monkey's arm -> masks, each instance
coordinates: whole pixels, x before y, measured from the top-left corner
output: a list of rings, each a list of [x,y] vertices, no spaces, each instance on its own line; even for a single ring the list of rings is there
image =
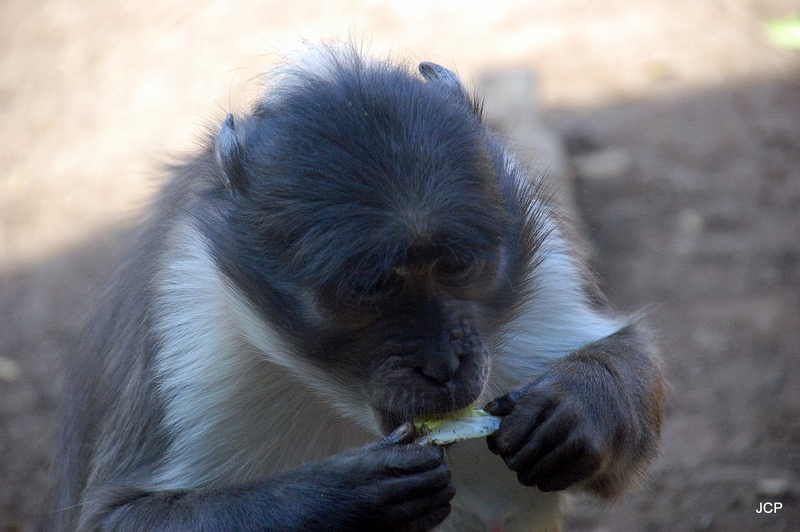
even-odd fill
[[[617,495],[655,455],[659,436],[664,383],[655,352],[633,324],[610,336],[588,344],[553,362],[539,378],[491,402],[485,409],[492,414],[505,416],[498,431],[488,438],[490,450],[500,455],[524,485],[537,486],[543,491],[563,490],[575,484],[605,496]]]
[[[321,462],[301,467],[249,485],[214,489],[151,491],[106,483],[89,490],[83,501],[83,518],[78,530],[107,531],[224,531],[228,532],[329,530],[343,532],[381,530],[396,531],[429,530],[443,520],[450,512],[449,502],[454,493],[449,470],[443,461],[443,452],[438,448],[403,444],[413,438],[414,432],[410,425],[403,425],[397,431],[376,443],[332,456]]]

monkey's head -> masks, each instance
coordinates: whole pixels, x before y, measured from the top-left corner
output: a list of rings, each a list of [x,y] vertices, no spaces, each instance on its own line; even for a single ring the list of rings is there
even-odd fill
[[[217,195],[222,224],[209,224],[218,264],[290,346],[292,360],[353,400],[369,407],[385,432],[416,415],[453,411],[469,405],[481,396],[490,368],[490,351],[508,318],[501,310],[513,308],[529,261],[524,209],[505,180],[502,157],[481,122],[479,109],[450,70],[425,62],[419,66],[421,78],[404,67],[362,59],[354,51],[325,48],[307,65],[287,67],[252,113],[236,123],[230,115],[223,124],[216,145],[217,162],[222,170]]]

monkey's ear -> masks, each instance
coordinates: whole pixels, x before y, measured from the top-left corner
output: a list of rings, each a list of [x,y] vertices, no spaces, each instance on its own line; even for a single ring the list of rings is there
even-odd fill
[[[419,64],[418,69],[423,78],[428,81],[440,82],[454,89],[461,90],[461,84],[456,74],[448,69],[434,63],[424,61]]]
[[[472,100],[456,74],[450,70],[437,64],[430,62],[421,62],[418,67],[419,72],[426,81],[435,83],[439,83],[456,94],[480,116],[480,105]]]
[[[215,148],[215,153],[217,162],[222,168],[226,176],[229,187],[235,192],[240,193],[244,193],[246,184],[242,164],[242,155],[241,136],[237,130],[235,124],[234,116],[228,113],[220,128],[217,138]]]

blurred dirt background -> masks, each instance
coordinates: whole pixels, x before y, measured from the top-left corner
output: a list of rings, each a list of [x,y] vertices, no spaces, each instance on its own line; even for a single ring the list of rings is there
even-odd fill
[[[524,113],[502,123],[535,168],[555,174],[566,199],[573,198],[589,238],[589,255],[614,305],[627,311],[647,308],[660,337],[672,387],[665,420],[663,452],[640,491],[608,506],[580,496],[572,498],[565,530],[720,531],[800,530],[800,52],[775,47],[764,28],[770,19],[800,16],[799,0],[567,0],[487,2],[441,1],[177,1],[3,0],[0,4],[0,531],[31,531],[46,487],[53,419],[59,398],[59,356],[76,334],[85,313],[102,286],[124,241],[124,227],[142,208],[161,176],[160,166],[194,147],[198,135],[230,110],[241,110],[257,92],[257,75],[276,60],[276,53],[303,40],[361,35],[373,51],[441,62],[475,82],[511,72],[513,91],[487,90],[490,106],[521,94],[533,99],[544,123],[562,142],[567,158],[559,160],[549,137],[528,137]],[[764,502],[782,502],[777,513],[757,513]],[[532,84],[513,85],[527,72],[535,73]]]

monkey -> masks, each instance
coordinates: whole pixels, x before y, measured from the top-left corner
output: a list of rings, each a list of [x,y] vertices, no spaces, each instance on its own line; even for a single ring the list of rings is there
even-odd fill
[[[316,44],[277,66],[249,112],[227,115],[196,152],[173,165],[107,291],[70,358],[54,477],[40,530],[55,531],[497,531],[545,531],[558,529],[562,491],[573,488],[612,498],[635,484],[658,451],[664,383],[658,351],[639,317],[615,313],[604,300],[568,238],[564,222],[541,177],[533,178],[510,152],[501,136],[484,122],[480,98],[469,91],[452,70],[423,61],[416,72],[402,60],[370,57],[354,44]],[[494,435],[441,447],[415,444],[414,417],[450,413],[476,403],[503,419]]]

